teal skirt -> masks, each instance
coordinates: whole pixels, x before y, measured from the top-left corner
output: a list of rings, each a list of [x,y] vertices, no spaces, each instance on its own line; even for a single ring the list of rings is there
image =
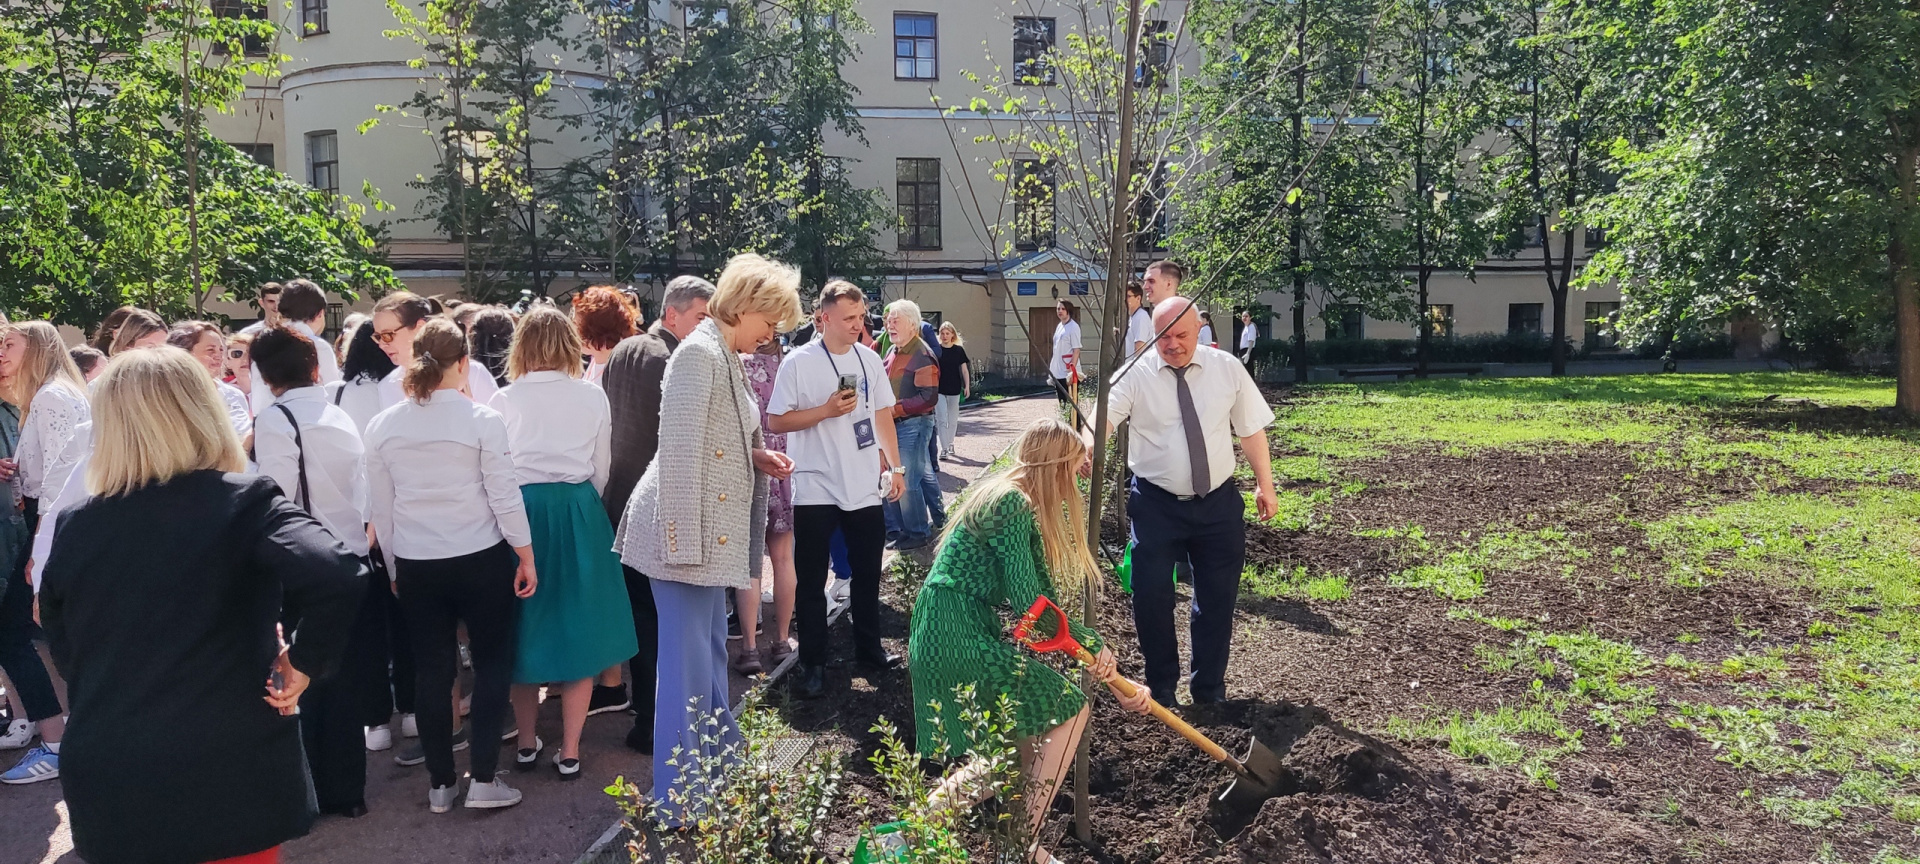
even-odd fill
[[[612,530],[599,495],[589,482],[530,484],[521,489],[530,526],[538,581],[535,593],[520,603],[518,643],[513,682],[531,684],[573,681],[590,677],[637,654],[637,640],[621,565],[613,548]]]

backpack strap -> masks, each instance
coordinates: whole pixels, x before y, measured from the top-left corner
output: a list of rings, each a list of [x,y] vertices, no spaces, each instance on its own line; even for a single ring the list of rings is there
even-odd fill
[[[287,406],[282,403],[275,403],[275,407],[285,416],[292,429],[295,440],[297,453],[298,491],[297,499],[302,509],[312,514],[307,478],[304,462],[304,447],[299,424]]]

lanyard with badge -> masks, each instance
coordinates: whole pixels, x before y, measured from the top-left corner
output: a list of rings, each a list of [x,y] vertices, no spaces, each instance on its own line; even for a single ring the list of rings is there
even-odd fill
[[[858,450],[865,450],[875,445],[876,439],[874,432],[872,415],[870,407],[867,416],[852,423]],[[860,369],[858,385],[863,408],[871,405],[869,384],[863,358],[858,354],[859,345],[855,344],[850,350]],[[822,351],[839,380],[836,393],[853,388],[853,375],[840,373],[832,352],[822,342]]]

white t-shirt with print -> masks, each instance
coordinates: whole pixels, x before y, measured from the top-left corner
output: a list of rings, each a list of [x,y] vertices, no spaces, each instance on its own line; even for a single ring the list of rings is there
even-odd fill
[[[1078,323],[1070,319],[1056,325],[1052,341],[1052,360],[1049,367],[1050,374],[1057,379],[1064,379],[1069,377],[1068,361],[1074,351],[1082,347],[1081,330]]]
[[[881,505],[881,446],[876,429],[871,447],[859,448],[856,441],[856,422],[871,422],[876,413],[889,410],[896,402],[881,358],[870,348],[856,344],[845,354],[831,354],[819,339],[791,351],[780,365],[766,410],[772,416],[824,405],[837,390],[842,373],[858,377],[856,409],[845,415],[826,419],[807,429],[786,434],[786,453],[793,460],[792,503],[796,505],[834,505],[847,511]]]

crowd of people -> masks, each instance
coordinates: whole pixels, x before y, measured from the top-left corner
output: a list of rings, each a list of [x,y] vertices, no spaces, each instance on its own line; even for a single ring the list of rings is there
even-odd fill
[[[1001,618],[1044,595],[1066,602],[1098,587],[1074,482],[1090,451],[1075,426],[1049,419],[1024,432],[1012,449],[1013,465],[947,514],[937,464],[954,456],[959,403],[971,394],[972,369],[960,332],[901,299],[872,317],[862,288],[831,280],[804,307],[794,267],[743,253],[712,282],[686,275],[670,281],[649,327],[634,293],[603,285],[521,310],[390,293],[326,341],[326,297],[306,279],[262,287],[262,320],[232,335],[213,322],[165,322],[148,310],[116,309],[85,345],[67,348],[54,325],[30,320],[0,329],[0,475],[19,505],[0,512],[0,658],[13,720],[0,747],[27,751],[0,782],[62,781],[77,849],[88,862],[270,860],[320,814],[364,815],[367,753],[425,767],[428,809],[512,807],[523,799],[499,770],[507,741],[520,771],[548,760],[560,780],[581,776],[581,732],[589,715],[630,710],[628,747],[653,758],[652,794],[669,826],[683,817],[685,773],[730,753],[729,668],[752,676],[795,657],[790,689],[801,699],[828,694],[829,604],[848,605],[854,662],[876,683],[906,663],[879,636],[883,551],[938,546],[909,641],[921,751],[934,759],[964,755],[949,715],[954,686],[1019,695],[1023,764],[1049,791],[1033,801],[1039,819],[1087,717],[1084,695],[1008,642]],[[1198,343],[1193,307],[1172,295],[1152,309],[1155,349],[1115,383],[1112,416],[1130,422],[1136,616],[1149,686],[1122,704],[1143,711],[1151,692],[1172,693],[1180,673],[1171,616],[1174,561],[1190,561],[1195,588],[1193,698],[1220,699],[1244,534],[1231,450],[1236,440],[1254,465],[1259,514],[1275,509],[1262,429],[1273,417],[1233,356]],[[979,793],[979,766],[962,767],[940,789],[956,805]],[[560,740],[551,747],[534,730],[542,695],[559,701]],[[1087,630],[1101,678],[1115,679],[1115,653]],[[454,754],[469,750],[464,788]]]

